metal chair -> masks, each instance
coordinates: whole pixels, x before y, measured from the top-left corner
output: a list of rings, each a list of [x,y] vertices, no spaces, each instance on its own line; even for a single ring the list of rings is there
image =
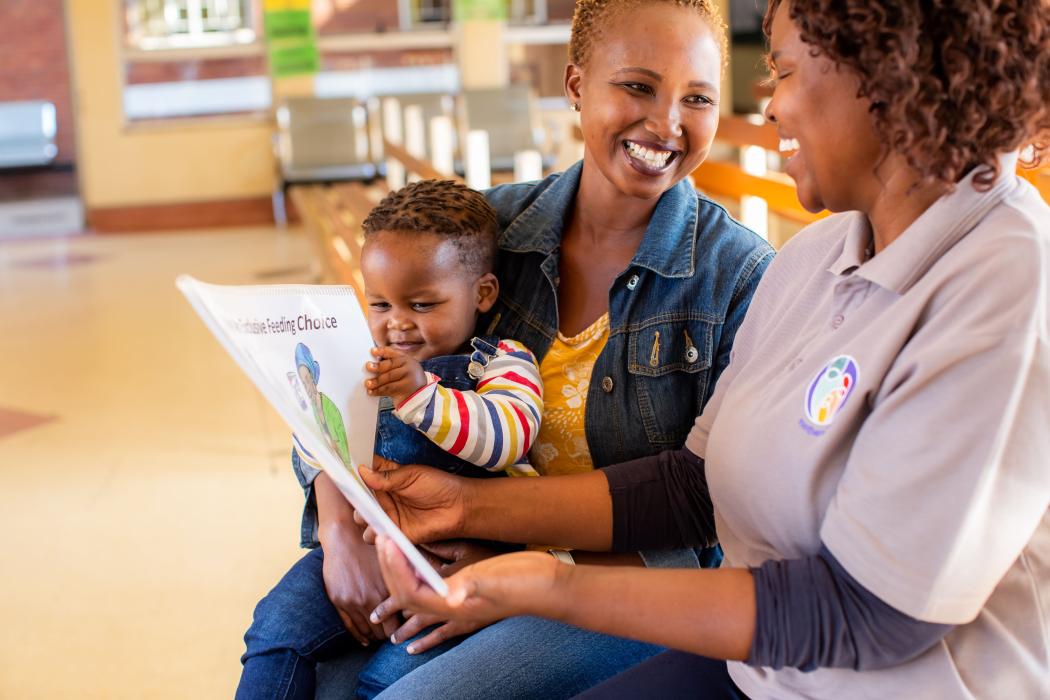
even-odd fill
[[[310,98],[289,98],[276,109],[277,131],[274,144],[278,167],[278,176],[272,199],[275,224],[284,227],[287,222],[285,191],[288,186],[297,183],[354,180],[370,180],[378,174],[370,151],[365,107],[353,98]]]
[[[57,129],[56,110],[53,103],[45,101],[19,101],[17,102],[0,102],[0,168],[13,168],[49,166],[57,156],[58,149],[55,143]]]
[[[460,102],[460,112],[461,144],[466,142],[465,134],[472,130],[483,130],[489,133],[489,149],[491,169],[495,171],[511,171],[514,167],[514,155],[519,152],[538,149],[542,139],[535,97],[530,87],[523,85],[512,85],[505,88],[463,90]],[[544,155],[545,167],[550,158]]]

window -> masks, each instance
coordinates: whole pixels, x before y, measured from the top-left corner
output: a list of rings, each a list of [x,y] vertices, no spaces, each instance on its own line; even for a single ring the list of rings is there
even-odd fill
[[[178,48],[209,47],[251,43],[255,40],[252,17],[251,0],[127,0],[126,8],[127,20],[127,39],[129,47],[144,50]]]
[[[509,22],[513,24],[545,24],[547,21],[547,4],[546,0],[509,0],[508,15]]]
[[[426,28],[440,28],[452,21],[452,0],[399,0],[399,11],[401,26],[403,30]]]

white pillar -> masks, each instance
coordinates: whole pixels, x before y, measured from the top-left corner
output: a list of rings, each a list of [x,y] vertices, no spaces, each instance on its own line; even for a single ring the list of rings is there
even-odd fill
[[[451,118],[444,116],[438,116],[431,119],[430,124],[430,160],[433,167],[443,174],[451,176],[454,174],[454,157],[453,126]]]
[[[405,148],[408,153],[419,160],[426,161],[425,132],[425,125],[422,107],[418,105],[409,105],[403,111],[405,136]],[[411,183],[422,179],[417,173],[411,173],[408,178]]]
[[[767,201],[759,197],[746,195],[741,198],[741,222],[764,238],[768,240],[769,217]],[[757,146],[747,146],[741,149],[741,160],[744,171],[750,174],[761,176],[766,174],[766,150]]]
[[[472,130],[467,134],[466,155],[466,177],[467,185],[478,190],[488,189],[491,185],[491,176],[489,152],[489,137],[487,132],[482,130]]]
[[[389,97],[382,100],[383,135],[386,140],[395,145],[403,145],[403,128],[400,104],[396,98]],[[396,190],[404,187],[406,180],[406,170],[399,160],[387,157],[386,161],[387,173],[387,183],[391,190]]]
[[[542,156],[540,152],[536,150],[528,150],[517,152],[514,157],[514,182],[527,182],[542,179],[543,175],[543,167]]]

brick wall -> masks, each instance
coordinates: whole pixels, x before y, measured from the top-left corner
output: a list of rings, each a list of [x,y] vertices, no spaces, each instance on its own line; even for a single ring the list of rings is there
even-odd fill
[[[70,163],[75,160],[73,118],[62,0],[0,0],[0,101],[39,99],[50,101],[56,105],[58,129],[57,140],[59,162]]]
[[[332,2],[329,6],[332,13],[323,19],[317,32],[322,35],[384,31],[399,31],[398,3],[394,0],[355,0],[344,2]],[[315,21],[319,20],[315,7]]]

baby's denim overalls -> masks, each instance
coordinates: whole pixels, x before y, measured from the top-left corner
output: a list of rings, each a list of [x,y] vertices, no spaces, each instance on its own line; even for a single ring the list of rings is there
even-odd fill
[[[323,558],[317,539],[317,513],[312,481],[316,471],[299,460],[297,451],[293,450],[293,468],[308,494],[303,519],[303,546],[316,548],[298,561],[255,609],[252,624],[245,636],[246,650],[241,662],[253,665],[244,676],[238,694],[250,697],[272,694],[272,690],[288,680],[285,676],[291,672],[299,684],[311,684],[313,680],[312,664],[341,653],[356,644],[327,596],[322,572]],[[394,413],[392,401],[385,396],[381,401],[376,431],[375,453],[401,464],[427,464],[452,473],[475,477],[503,476],[505,471],[491,472],[447,453],[414,427],[403,423]],[[495,354],[499,339],[493,336],[473,339],[474,353],[436,357],[422,362],[424,369],[440,378],[439,383],[448,388],[463,391],[475,391],[478,379],[471,377],[467,369],[472,359],[485,363]]]
[[[375,453],[398,464],[425,464],[456,474],[474,477],[504,476],[505,472],[491,472],[447,453],[414,427],[403,423],[394,413],[392,400],[384,396],[381,401],[376,431]],[[473,356],[485,363],[494,355],[498,344],[498,336],[483,336],[472,340],[474,354],[459,354],[431,358],[421,363],[424,369],[440,378],[439,384],[448,388],[463,391],[475,391],[478,380],[469,376],[468,367]],[[301,529],[301,547],[317,547],[317,517],[313,481],[318,471],[300,460],[297,451],[292,450],[292,467],[306,494]]]

